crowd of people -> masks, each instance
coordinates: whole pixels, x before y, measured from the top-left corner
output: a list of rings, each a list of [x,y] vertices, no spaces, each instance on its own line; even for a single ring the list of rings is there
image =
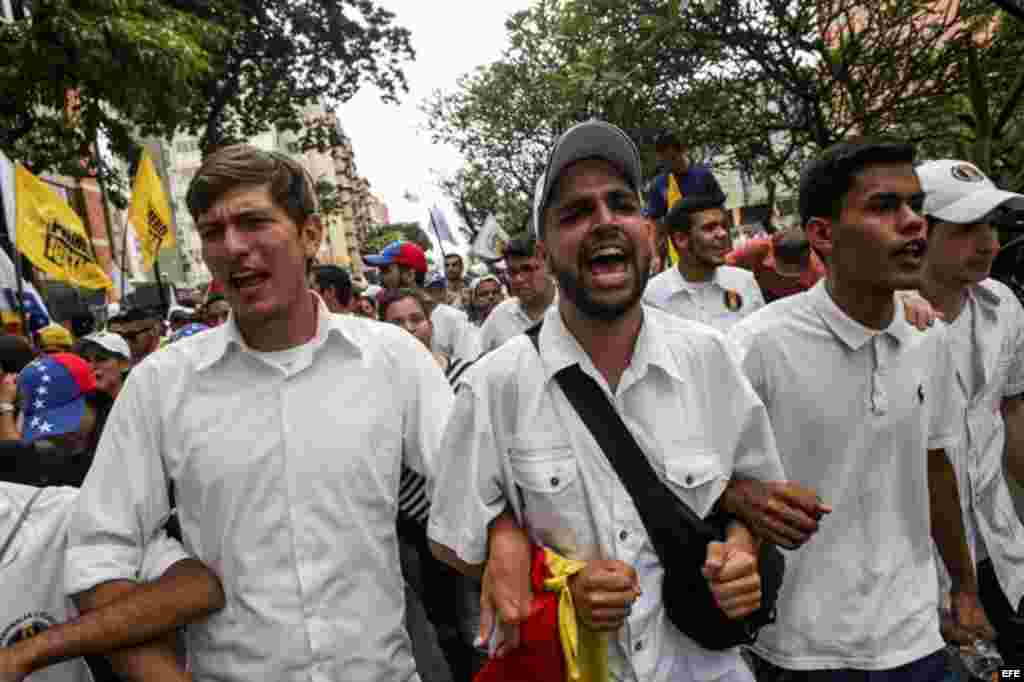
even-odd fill
[[[734,244],[735,230],[715,176],[673,134],[659,139],[655,151],[663,172],[645,185],[637,147],[620,128],[590,120],[564,131],[548,153],[528,234],[505,244],[500,268],[470,280],[463,256],[449,252],[434,271],[421,247],[402,240],[364,258],[379,274],[378,284],[357,283],[343,267],[314,263],[323,232],[312,178],[287,156],[235,144],[208,155],[186,194],[207,266],[223,291],[196,310],[119,309],[100,329],[77,340],[59,324],[41,330],[34,342],[12,335],[0,338],[0,591],[0,680],[481,680],[946,681],[963,674],[949,648],[994,649],[1007,664],[1024,665],[1024,530],[1007,481],[1024,482],[1024,309],[1010,288],[989,276],[1000,247],[996,229],[1024,210],[1024,196],[1001,191],[970,162],[918,160],[910,144],[852,139],[820,153],[800,175],[799,226]],[[666,546],[665,528],[690,523],[714,529],[714,539]],[[722,623],[755,623],[743,642],[708,645]],[[540,590],[557,593],[557,625],[548,631],[538,625]],[[700,591],[706,590],[717,617],[694,623]],[[630,482],[641,468],[654,477],[646,488]]]

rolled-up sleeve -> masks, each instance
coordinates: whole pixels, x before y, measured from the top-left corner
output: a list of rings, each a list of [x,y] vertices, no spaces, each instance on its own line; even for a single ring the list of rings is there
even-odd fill
[[[505,509],[506,501],[503,483],[503,469],[487,403],[471,385],[464,383],[457,389],[454,407],[442,440],[439,473],[435,487],[428,530],[430,539],[453,550],[459,558],[470,564],[479,564],[487,559],[487,533],[490,522]]]
[[[160,529],[154,539],[146,545],[138,577],[141,582],[152,582],[158,580],[169,569],[178,562],[192,557],[187,553],[179,542],[167,534],[166,530]]]
[[[944,328],[937,327],[929,332],[940,336],[936,343],[935,360],[930,377],[930,386],[931,396],[925,398],[932,400],[929,413],[929,424],[927,448],[931,450],[949,450],[959,445],[963,430],[965,406],[960,391],[949,389],[956,384],[955,365],[951,342]]]
[[[154,538],[169,516],[168,482],[163,463],[159,425],[159,386],[152,376],[153,366],[142,365],[135,368],[115,403],[106,423],[94,460],[76,501],[69,526],[65,571],[65,592],[73,595],[90,589],[104,582],[120,579],[135,580],[141,572],[147,543]]]
[[[403,331],[397,330],[398,334],[394,340],[399,361],[405,371],[401,372],[399,389],[404,399],[403,434],[403,461],[410,468],[432,481],[436,473],[436,460],[444,427],[452,406],[453,392],[443,373],[430,353],[426,351],[415,338]]]

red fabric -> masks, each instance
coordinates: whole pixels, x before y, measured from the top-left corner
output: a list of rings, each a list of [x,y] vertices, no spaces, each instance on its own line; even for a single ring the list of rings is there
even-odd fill
[[[531,583],[533,594],[529,619],[520,627],[521,645],[501,658],[490,658],[475,678],[473,682],[563,682],[566,678],[566,667],[558,627],[558,594],[544,590],[543,582],[549,575],[545,560],[544,549],[534,546],[532,556]]]
[[[798,281],[776,274],[773,250],[773,240],[782,236],[780,233],[770,237],[752,238],[726,255],[726,264],[750,270],[754,274],[760,288],[767,298],[773,300],[805,291],[813,287],[825,274],[825,267],[816,254],[811,252],[809,265],[802,273]]]
[[[49,357],[63,366],[75,382],[79,390],[80,394],[92,393],[97,387],[95,375],[91,367],[86,361],[76,354],[63,352],[50,355]]]

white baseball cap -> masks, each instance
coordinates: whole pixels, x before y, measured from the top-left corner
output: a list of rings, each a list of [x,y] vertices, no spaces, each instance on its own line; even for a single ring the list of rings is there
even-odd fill
[[[964,224],[980,222],[994,210],[1012,201],[1013,209],[1024,209],[1024,195],[1001,190],[972,163],[958,160],[938,160],[923,162],[915,168],[925,194],[923,210],[924,214],[945,222]]]
[[[120,356],[122,359],[130,360],[132,356],[130,348],[127,342],[121,335],[107,331],[100,331],[84,337],[81,341],[83,343],[89,342],[97,345],[114,355]]]
[[[592,158],[603,159],[619,167],[634,190],[639,191],[642,185],[642,174],[640,156],[636,146],[627,134],[618,127],[603,121],[593,119],[573,126],[563,133],[555,143],[550,153],[545,170],[539,178],[535,189],[532,226],[535,236],[539,236],[543,214],[552,190],[566,167],[579,161]]]

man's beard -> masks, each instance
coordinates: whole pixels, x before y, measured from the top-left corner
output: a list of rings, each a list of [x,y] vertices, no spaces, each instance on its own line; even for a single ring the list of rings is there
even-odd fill
[[[630,261],[636,272],[634,286],[630,294],[624,301],[613,304],[603,303],[594,299],[582,282],[582,278],[570,269],[558,267],[554,262],[550,263],[563,295],[578,308],[584,317],[607,322],[618,320],[628,312],[640,301],[650,276],[651,256],[640,257],[632,247],[625,256]],[[581,253],[577,272],[584,272],[588,265],[585,261],[585,256]]]

